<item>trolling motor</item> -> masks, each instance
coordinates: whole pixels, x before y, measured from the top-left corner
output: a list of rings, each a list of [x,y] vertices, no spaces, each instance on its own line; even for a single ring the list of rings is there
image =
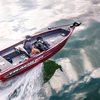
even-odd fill
[[[69,28],[80,26],[82,24],[79,22],[75,22],[72,24],[63,25],[54,27],[48,27],[49,30],[55,29],[56,28],[69,26],[71,27]],[[71,25],[72,26],[70,26],[70,25]]]
[[[82,24],[79,22],[74,22],[72,26],[70,26],[71,28],[74,27],[80,26]]]
[[[80,26],[82,24],[79,22],[75,22],[74,21],[73,26]]]

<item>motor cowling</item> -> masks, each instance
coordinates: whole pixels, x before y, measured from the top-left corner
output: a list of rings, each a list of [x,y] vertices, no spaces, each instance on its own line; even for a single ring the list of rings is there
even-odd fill
[[[76,27],[81,25],[81,23],[79,22],[75,22],[74,21],[73,26],[77,26]]]

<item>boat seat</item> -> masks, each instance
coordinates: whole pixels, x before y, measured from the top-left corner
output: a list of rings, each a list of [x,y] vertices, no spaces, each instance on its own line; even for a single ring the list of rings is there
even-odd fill
[[[26,50],[24,49],[23,44],[21,44],[15,47],[15,51],[19,53],[19,54],[23,54],[29,58],[30,58],[30,56]]]
[[[28,52],[24,49],[23,44],[21,44],[17,46],[16,45],[15,49],[17,52],[22,51],[23,51],[28,54]]]

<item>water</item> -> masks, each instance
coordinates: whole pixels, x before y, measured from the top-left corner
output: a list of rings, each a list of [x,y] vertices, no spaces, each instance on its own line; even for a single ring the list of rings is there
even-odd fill
[[[100,44],[99,46],[100,40],[100,1],[98,0],[90,0],[86,1],[82,0],[76,0],[72,1],[66,0],[15,0],[0,0],[0,43],[3,45],[0,45],[0,49],[2,49],[13,44],[22,39],[28,34],[33,34],[36,32],[46,28],[46,27],[51,26],[62,25],[67,23],[71,23],[74,21],[78,21],[82,22],[82,25],[76,29],[73,35],[69,40],[67,44],[65,45],[63,49],[54,56],[51,58],[53,59],[62,66],[64,72],[59,71],[58,69],[50,81],[44,85],[41,84],[43,83],[42,76],[42,69],[43,65],[40,65],[28,72],[4,84],[0,83],[0,100],[100,100],[100,76],[99,72],[100,62]]]
[[[1,98],[0,100],[33,100],[33,98],[37,100],[39,100],[42,95],[43,93],[41,94],[41,88],[43,83],[42,74],[42,67],[43,65],[41,64],[39,65],[28,73],[22,74],[24,75],[19,76],[16,78],[12,79],[12,80],[5,83],[1,83],[0,86],[0,98]],[[39,95],[40,93],[41,95]]]

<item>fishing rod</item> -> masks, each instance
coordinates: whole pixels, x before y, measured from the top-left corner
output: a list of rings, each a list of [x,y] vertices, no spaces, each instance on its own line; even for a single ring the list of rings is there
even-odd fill
[[[81,23],[79,22],[75,22],[71,24],[60,25],[55,27],[48,27],[49,31],[50,30],[57,28],[68,26],[73,27],[76,26],[80,26]],[[71,25],[72,26],[70,26],[70,25]]]

